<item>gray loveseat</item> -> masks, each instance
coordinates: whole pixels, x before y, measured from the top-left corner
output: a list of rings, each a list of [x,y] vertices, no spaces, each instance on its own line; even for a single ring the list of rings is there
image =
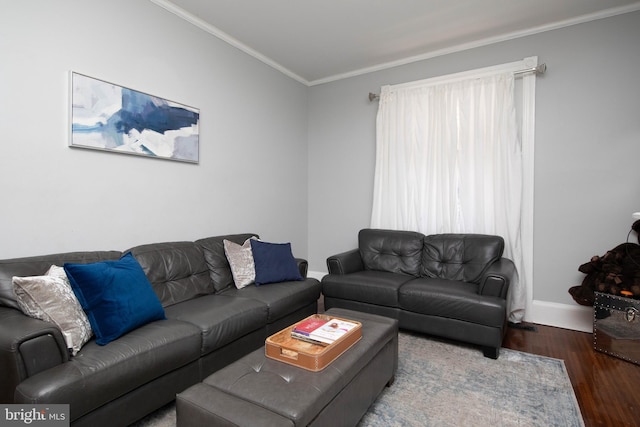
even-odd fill
[[[362,229],[358,236],[358,248],[327,258],[328,274],[322,278],[322,291],[326,309],[337,307],[374,313],[398,319],[400,328],[465,342],[483,347],[484,356],[497,358],[506,329],[506,299],[510,284],[518,277],[513,261],[503,258],[504,241],[501,237],[475,234],[442,234],[426,236],[418,232],[371,229]]]
[[[102,426],[127,425],[173,400],[176,394],[201,381],[213,372],[262,346],[266,337],[290,324],[316,312],[321,286],[316,279],[306,278],[307,262],[300,259],[294,259],[302,279],[236,289],[223,244],[224,238],[239,244],[255,234],[238,234],[206,238],[192,242],[168,242],[138,246],[125,251],[104,251],[65,253],[0,261],[0,365],[2,376],[0,383],[0,402],[29,404],[52,403],[69,403],[72,425]],[[142,268],[163,307],[166,319],[145,324],[102,346],[90,339],[74,356],[70,355],[61,331],[53,324],[24,315],[17,304],[12,284],[12,276],[42,276],[52,264],[77,263],[81,264],[120,259],[125,252],[131,252]]]

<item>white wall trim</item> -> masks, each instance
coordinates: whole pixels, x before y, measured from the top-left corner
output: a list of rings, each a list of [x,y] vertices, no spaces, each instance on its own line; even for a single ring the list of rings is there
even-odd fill
[[[580,16],[573,18],[545,25],[474,41],[402,59],[381,64],[374,66],[315,80],[308,82],[308,86],[313,86],[353,77],[400,66],[424,60],[472,49],[506,41],[566,27],[622,14],[636,11],[640,9],[640,2],[629,5],[608,9],[594,13]]]
[[[544,301],[534,300],[531,305],[531,310],[526,318],[527,321],[538,324],[557,327],[585,332],[593,333],[593,308],[579,305],[570,305]]]
[[[314,86],[387,69],[457,52],[463,51],[548,31],[640,10],[640,2],[613,8],[545,25],[474,41],[422,54],[361,69],[309,81],[293,72],[270,58],[253,49],[226,33],[174,4],[169,0],[150,0],[150,1],[201,29],[257,59],[299,82],[307,86]]]
[[[312,278],[316,278],[314,279],[321,280],[325,275],[329,274],[327,272],[313,271],[308,271],[307,276],[307,277]]]
[[[153,3],[159,6],[181,18],[195,26],[216,37],[234,47],[255,58],[278,71],[309,87],[309,82],[300,76],[266,56],[255,50],[214,26],[210,24],[179,7],[170,1],[166,0],[149,0]]]
[[[535,155],[535,129],[536,83],[537,77],[535,73],[523,75],[522,84],[521,117],[522,117],[521,130],[522,178],[521,224],[521,265],[516,265],[519,270],[519,275],[524,283],[525,303],[524,319],[528,318],[527,313],[531,311],[533,302],[534,266],[534,203],[535,167],[534,163]],[[533,63],[532,67],[538,67],[538,57],[525,58]]]

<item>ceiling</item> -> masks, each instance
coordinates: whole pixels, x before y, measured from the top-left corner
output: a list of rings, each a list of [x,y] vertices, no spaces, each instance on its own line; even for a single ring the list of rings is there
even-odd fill
[[[487,44],[640,9],[640,1],[635,0],[175,0],[151,0],[151,1],[307,85],[314,85]]]

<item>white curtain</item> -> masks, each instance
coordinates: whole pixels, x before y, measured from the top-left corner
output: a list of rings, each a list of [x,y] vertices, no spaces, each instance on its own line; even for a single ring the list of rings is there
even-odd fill
[[[448,233],[476,233],[500,235],[505,239],[505,256],[513,260],[518,271],[522,272],[521,216],[522,200],[522,153],[518,133],[514,102],[514,78],[513,71],[446,83],[388,86],[382,88],[377,119],[377,138],[374,192],[371,227],[418,231],[425,234]],[[516,322],[523,320],[526,301],[526,291],[519,281],[511,285],[509,301],[509,320]]]

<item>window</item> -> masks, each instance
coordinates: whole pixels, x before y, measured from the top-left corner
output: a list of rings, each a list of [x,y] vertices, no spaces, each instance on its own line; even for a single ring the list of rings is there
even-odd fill
[[[518,269],[520,280],[511,290],[509,304],[509,320],[517,322],[523,320],[527,304],[531,301],[533,180],[533,133],[535,82],[535,72],[521,73],[533,70],[537,64],[537,56],[517,62],[441,77],[382,88],[377,119],[376,166],[371,227],[412,230],[426,234],[445,233],[480,233],[501,235],[505,240],[505,256],[512,259]]]

